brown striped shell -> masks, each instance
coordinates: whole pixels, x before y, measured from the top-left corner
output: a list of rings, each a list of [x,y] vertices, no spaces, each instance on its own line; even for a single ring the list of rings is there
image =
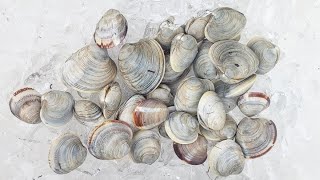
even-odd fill
[[[118,109],[120,105],[122,96],[122,92],[120,86],[118,82],[113,82],[106,86],[100,93],[99,102],[100,100],[100,106],[102,109],[103,114],[105,118],[110,118]]]
[[[240,110],[243,114],[249,117],[254,116],[258,114],[264,110],[269,107],[270,103],[270,99],[265,93],[259,92],[248,92],[239,97],[239,98],[237,103]]]

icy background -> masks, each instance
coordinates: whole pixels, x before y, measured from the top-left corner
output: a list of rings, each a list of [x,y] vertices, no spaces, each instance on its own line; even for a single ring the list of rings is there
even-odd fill
[[[42,179],[166,179],[187,180],[191,179],[266,180],[298,180],[319,179],[320,145],[320,121],[317,116],[320,109],[320,59],[319,55],[320,47],[320,0],[266,0],[262,1],[246,0],[162,0],[123,0],[119,1],[111,0],[58,0],[54,1],[46,0],[0,0],[0,70],[1,76],[0,87],[0,179],[38,180]],[[134,42],[143,37],[145,26],[152,27],[170,15],[175,16],[177,23],[181,24],[191,17],[196,15],[199,10],[216,8],[222,6],[227,6],[232,7],[244,13],[247,18],[247,25],[240,41],[245,44],[253,35],[261,35],[270,39],[282,49],[280,63],[265,77],[260,77],[267,81],[271,99],[271,106],[260,115],[272,119],[278,127],[278,139],[273,149],[263,157],[252,160],[247,160],[245,168],[242,174],[225,178],[218,178],[207,174],[207,165],[191,166],[179,160],[172,152],[172,143],[164,140],[163,147],[164,151],[157,163],[151,166],[135,164],[129,160],[128,156],[121,160],[115,161],[105,161],[97,160],[89,154],[84,164],[74,171],[66,175],[56,175],[49,167],[47,160],[48,149],[51,141],[62,132],[69,131],[79,134],[84,142],[90,127],[82,126],[73,120],[63,128],[57,129],[50,129],[41,124],[37,125],[28,125],[15,118],[9,110],[8,102],[11,94],[20,87],[27,86],[33,87],[42,93],[52,89],[67,90],[59,81],[61,65],[70,54],[92,41],[92,37],[96,24],[105,11],[112,7],[118,9],[127,17],[129,28],[126,42]],[[111,57],[116,58],[117,49],[110,51]],[[232,114],[238,115],[240,110],[236,109]],[[241,116],[236,116],[236,121],[240,120]]]

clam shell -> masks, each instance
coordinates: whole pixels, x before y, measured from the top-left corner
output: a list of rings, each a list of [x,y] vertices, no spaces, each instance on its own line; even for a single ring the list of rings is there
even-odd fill
[[[82,165],[85,160],[87,155],[87,151],[86,147],[83,146],[79,138],[79,137],[76,136],[72,134],[64,134],[53,141],[49,150],[48,161],[49,159],[49,165],[50,167],[55,173],[60,174],[66,174],[76,169],[77,168],[81,165]]]
[[[172,41],[171,45],[170,54],[170,63],[173,70],[177,72],[182,72],[184,71],[191,65],[195,58],[198,52],[198,47],[196,39],[193,36],[184,34],[185,33],[181,33],[177,35],[176,35]]]
[[[192,115],[196,115],[197,113],[197,109],[199,101],[201,97],[206,91],[210,90],[214,90],[214,86],[212,82],[208,80],[204,79],[200,79],[196,77],[192,76],[192,77],[187,78],[181,82],[177,90],[174,100],[174,104],[176,108],[177,111],[183,111],[188,113]]]
[[[197,119],[191,115],[187,113],[183,112],[174,112],[169,115],[168,120],[165,121],[165,129],[168,136],[175,142],[181,144],[188,144],[192,143],[197,140],[198,136],[199,128],[199,124]]]
[[[165,123],[166,121],[162,123],[158,126],[158,129],[159,133],[162,137],[166,138],[170,139],[170,138],[166,132],[165,127]]]
[[[166,105],[160,101],[153,99],[148,99],[143,101],[139,104],[136,107],[133,114],[134,124],[137,128],[142,129],[151,129],[159,125],[166,120],[169,113],[169,111]]]
[[[178,82],[180,80],[186,77],[190,70],[191,66],[185,70],[181,72],[175,72],[172,68],[170,62],[170,53],[166,54],[165,55],[165,65],[166,65],[165,69],[165,73],[163,78],[162,83],[169,84],[174,84]]]
[[[30,124],[36,124],[41,122],[40,116],[41,100],[41,95],[35,90],[27,87],[25,88],[20,89],[14,93],[9,102],[10,109],[13,115],[15,116],[22,121],[23,121]]]
[[[128,26],[126,18],[117,10],[113,9],[109,9],[102,17],[99,21],[96,26],[96,29],[94,35],[94,39],[97,45],[102,48],[111,48],[120,44],[124,39],[126,37]]]
[[[74,89],[77,91],[90,93],[91,92],[98,92],[108,84],[112,82],[116,76],[117,72],[117,67],[113,60],[109,58],[107,50],[101,49],[95,44],[91,44],[86,46],[79,50],[75,53],[68,59],[63,67],[62,75],[62,79],[65,85]]]
[[[164,53],[160,45],[155,40],[149,39],[144,39],[136,43],[130,44],[125,44],[121,49],[119,55],[119,69],[122,76],[124,80],[128,87],[136,93],[142,94],[146,94],[157,88],[157,87],[161,82],[163,78],[165,70],[165,60]]]
[[[208,140],[211,140],[217,142],[228,139],[233,139],[236,133],[237,129],[237,124],[235,120],[229,115],[226,116],[226,121],[224,127],[220,130],[207,130],[200,126],[200,131],[203,136]]]
[[[209,15],[208,15],[201,17],[194,17],[187,21],[185,29],[185,32],[190,35],[194,37],[198,42],[202,41],[205,37],[204,30],[208,22],[212,16],[210,13]]]
[[[238,97],[234,97],[230,98],[220,97],[221,100],[224,106],[224,108],[226,112],[227,113],[233,110],[237,105],[237,103]]]
[[[150,165],[154,163],[159,157],[161,152],[161,148],[160,137],[157,133],[151,130],[141,130],[134,134],[132,141],[131,150],[131,156],[134,162],[139,163],[149,164]]]
[[[67,92],[62,91],[52,90],[42,95],[41,100],[41,106],[40,115],[42,122],[46,125],[53,127],[58,127],[62,126],[66,124],[70,121],[73,116],[73,111],[75,102],[71,94]]]
[[[205,162],[207,158],[207,140],[202,136],[198,136],[197,140],[194,142],[190,144],[183,144],[173,143],[173,146],[175,153],[178,157],[180,159],[184,161],[189,164],[193,165],[197,165],[201,164]]]
[[[157,89],[156,89],[148,94],[147,93],[147,98],[150,99],[155,99],[161,101],[166,105],[168,106],[172,106],[173,104],[173,98],[174,100],[172,93],[171,95],[171,90],[168,86],[164,84],[160,84]]]
[[[98,105],[93,102],[86,100],[77,100],[79,101],[75,101],[74,110],[74,116],[80,123],[85,124],[89,122],[89,123],[93,123],[99,121],[103,114],[101,109]]]
[[[214,43],[211,47],[209,51],[209,56],[215,65],[227,78],[237,80],[241,80],[246,78],[250,76],[256,72],[258,68],[259,62],[258,58],[252,50],[245,45],[233,40],[224,40],[226,41],[221,41]]]
[[[245,117],[239,122],[236,137],[236,141],[241,147],[244,154],[246,158],[250,158],[250,159],[259,157],[265,154],[272,148],[275,143],[277,136],[277,130],[275,125],[273,121],[262,118],[251,118]]]
[[[118,109],[120,105],[122,96],[122,92],[119,83],[115,82],[113,82],[105,87],[100,93],[99,99],[100,103],[100,106],[102,109],[103,114],[105,118],[110,118]]]
[[[253,50],[253,51],[258,57],[259,61],[259,65],[258,69],[256,73],[259,74],[265,74],[269,72],[270,70],[274,68],[274,67],[277,63],[279,59],[280,54],[280,50],[277,46],[265,39],[256,37],[256,38],[251,39],[247,44],[249,48]]]
[[[207,91],[207,92],[203,94],[199,102],[197,114],[198,118],[198,120],[201,126],[206,129],[216,130],[220,130],[224,127],[226,119],[226,114],[223,103],[216,93],[213,91]]]
[[[208,159],[208,163],[211,171],[215,174],[219,176],[226,176],[239,174],[243,171],[245,162],[245,159],[240,146],[232,140],[224,140],[224,141],[217,143],[213,148],[209,154]]]
[[[259,92],[248,92],[241,96],[240,96],[237,103],[240,110],[243,114],[250,117],[258,114],[264,110],[269,107],[270,103],[270,99],[266,94]]]
[[[129,153],[130,149],[130,143],[132,139],[133,135],[132,131],[129,125],[123,121],[117,120],[108,120],[96,127],[92,130],[89,136],[88,145],[88,149],[91,154],[98,159],[106,160],[119,159],[123,157]]]
[[[215,9],[212,13],[212,16],[208,22],[204,30],[205,36],[207,39],[213,43],[217,42],[217,41],[234,39],[238,37],[244,28],[246,24],[246,20],[245,16],[241,13],[231,8],[225,7],[221,7],[223,8],[219,8]]]

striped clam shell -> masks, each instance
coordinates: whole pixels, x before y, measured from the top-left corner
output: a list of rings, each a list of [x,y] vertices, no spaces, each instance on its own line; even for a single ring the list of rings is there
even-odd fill
[[[190,70],[191,66],[185,70],[181,72],[177,72],[172,69],[170,62],[170,53],[166,53],[165,56],[165,72],[164,76],[162,80],[162,83],[169,84],[169,85],[174,84],[178,82],[182,79],[186,77]]]
[[[190,35],[194,37],[198,42],[202,41],[205,37],[204,30],[208,22],[212,16],[213,15],[209,14],[207,15],[198,17],[194,17],[187,21],[185,29],[185,32]]]
[[[172,94],[171,95],[171,91],[170,87],[164,84],[160,84],[155,90],[147,94],[147,98],[150,99],[155,99],[161,101],[168,106],[172,106],[173,104],[173,100],[174,98]]]
[[[105,118],[110,118],[113,114],[117,113],[116,112],[119,108],[121,101],[122,96],[122,92],[120,86],[118,82],[113,82],[108,85],[103,89],[101,91],[99,96],[100,106],[102,109],[103,114]]]
[[[75,117],[80,123],[85,124],[89,122],[89,123],[93,123],[99,121],[102,116],[102,111],[100,107],[96,104],[93,102],[86,100],[77,100],[79,101],[75,101],[74,111],[74,115]]]
[[[265,93],[259,92],[248,92],[239,97],[239,98],[237,103],[239,108],[242,113],[249,117],[254,116],[258,114],[264,110],[269,107],[270,103],[270,98]]]

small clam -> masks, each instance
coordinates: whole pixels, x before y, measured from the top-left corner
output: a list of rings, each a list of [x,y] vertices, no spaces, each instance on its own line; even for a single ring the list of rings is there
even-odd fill
[[[189,164],[194,165],[198,165],[204,163],[207,158],[207,141],[204,137],[199,135],[196,141],[190,144],[183,144],[173,143],[173,147],[176,155],[182,160]]]
[[[270,98],[265,94],[261,92],[248,92],[239,97],[238,102],[239,103],[237,103],[240,110],[243,114],[250,117],[258,114],[264,110],[269,107],[270,103]]]
[[[41,95],[35,90],[31,88],[26,87],[15,92],[11,98],[9,102],[10,109],[13,115],[15,116],[22,121],[23,121],[30,124],[36,124],[41,122],[40,116],[41,100]]]
[[[173,70],[177,72],[182,72],[184,71],[191,65],[195,58],[198,52],[198,47],[196,39],[193,36],[184,34],[185,33],[181,33],[177,35],[176,35],[172,41],[171,45],[170,54],[170,63]]]
[[[129,153],[130,149],[130,143],[132,139],[133,135],[132,131],[129,125],[123,121],[117,120],[109,120],[95,127],[91,132],[89,136],[88,145],[88,149],[91,154],[98,159],[106,160],[119,159],[123,157]]]
[[[63,81],[67,86],[72,88],[80,92],[98,92],[108,84],[112,82],[116,76],[117,72],[117,67],[113,60],[109,58],[107,50],[99,48],[96,44],[92,44],[84,47],[73,54],[71,56],[65,63],[63,67],[62,76]]]
[[[168,136],[175,142],[181,144],[188,144],[192,143],[197,140],[198,136],[199,126],[198,120],[196,118],[189,114],[184,112],[174,112],[169,115],[168,120],[165,121],[165,129]]]
[[[199,123],[203,128],[213,130],[220,130],[224,127],[226,119],[226,114],[223,103],[216,93],[213,91],[207,91],[207,92],[203,94],[199,102],[197,114]]]
[[[214,90],[214,86],[212,82],[210,80],[202,79],[193,76],[188,78],[187,78],[181,82],[177,90],[174,100],[174,104],[176,108],[177,111],[183,111],[188,113],[192,115],[196,115],[197,113],[197,109],[199,101],[201,97],[205,92],[210,90]]]
[[[225,7],[221,7],[223,8],[219,8],[215,9],[212,13],[212,16],[208,22],[204,30],[205,36],[207,39],[213,43],[217,42],[217,41],[234,39],[238,37],[240,35],[246,24],[246,20],[245,16],[241,13],[231,8]]]
[[[277,46],[265,39],[256,37],[256,38],[251,39],[248,43],[248,47],[252,49],[254,53],[258,56],[259,62],[259,66],[257,72],[257,74],[264,74],[268,73],[271,69],[275,68],[274,67],[277,63],[279,59],[280,54],[280,50]]]
[[[161,148],[160,137],[157,133],[151,130],[141,130],[134,134],[132,141],[131,148],[131,156],[134,161],[134,162],[139,163],[149,164],[150,165],[154,163],[159,157],[161,152]]]
[[[100,93],[99,102],[100,100],[100,107],[102,108],[103,114],[105,118],[110,118],[118,109],[120,105],[121,101],[122,93],[119,83],[115,82],[113,82],[105,87]]]
[[[66,174],[74,170],[80,166],[85,160],[87,155],[87,151],[86,147],[83,146],[80,140],[77,136],[70,134],[64,134],[53,141],[50,148],[48,157],[50,169],[51,168],[55,173],[60,174]]]
[[[204,30],[208,22],[212,16],[213,15],[209,14],[202,17],[194,17],[187,21],[189,22],[186,23],[185,32],[188,34],[193,36],[198,42],[202,41],[205,37]]]
[[[245,162],[245,159],[240,146],[232,140],[225,140],[221,142],[220,142],[215,145],[211,151],[208,156],[208,162],[210,169],[215,175],[222,176],[226,176],[239,174],[243,171]]]
[[[168,115],[169,111],[166,105],[160,101],[153,99],[148,99],[143,101],[139,104],[136,107],[133,114],[134,124],[137,128],[142,129],[151,129],[159,125],[166,120]]]
[[[165,127],[165,123],[166,121],[162,123],[158,126],[158,129],[159,133],[162,137],[166,138],[170,139],[170,138],[166,132]]]
[[[111,48],[120,44],[126,36],[128,27],[127,21],[123,15],[117,10],[113,9],[109,9],[103,16],[99,21],[96,26],[96,29],[94,35],[94,39],[97,45],[102,48]]]
[[[41,100],[41,106],[40,115],[41,119],[44,124],[49,126],[56,127],[62,126],[66,124],[70,121],[73,116],[73,111],[75,102],[71,94],[67,92],[62,91],[52,90],[42,95]]]
[[[157,89],[156,89],[148,94],[147,93],[147,98],[150,99],[152,98],[153,99],[159,100],[166,104],[168,106],[172,106],[173,104],[173,95],[171,94],[171,90],[168,86],[164,84],[160,84]]]
[[[224,127],[220,130],[207,130],[200,126],[200,131],[203,136],[208,140],[216,141],[217,142],[228,139],[233,139],[236,133],[237,129],[237,124],[235,120],[229,115],[226,116],[226,121]]]
[[[214,43],[211,47],[209,51],[209,56],[215,65],[227,78],[235,80],[241,80],[246,78],[250,76],[256,72],[258,68],[259,62],[258,58],[254,52],[248,47],[236,41],[232,40],[224,40],[226,41],[221,41]]]
[[[178,82],[180,80],[186,77],[189,72],[191,67],[190,67],[185,70],[181,72],[175,72],[172,68],[170,62],[170,53],[166,53],[168,54],[165,54],[165,65],[166,65],[165,69],[165,73],[163,78],[162,83],[169,84],[174,84]]]
[[[74,116],[80,123],[85,124],[89,122],[94,122],[92,123],[99,121],[99,120],[102,116],[102,111],[100,107],[96,104],[90,101],[86,100],[77,100],[79,101],[75,101],[74,110]]]
[[[163,78],[165,71],[165,60],[164,53],[159,43],[152,39],[143,39],[136,43],[129,44],[125,44],[121,49],[119,53],[119,69],[122,76],[124,80],[128,87],[136,93],[142,94],[146,94],[150,92],[156,88],[161,82]]]
[[[171,44],[172,41],[175,36],[180,33],[184,33],[184,28],[175,24],[174,25],[174,20],[175,20],[173,16],[170,16],[169,18],[160,24],[159,30],[155,40],[158,41],[164,50],[170,50]]]
[[[238,125],[236,137],[236,141],[241,147],[244,154],[246,158],[256,158],[261,156],[265,154],[272,148],[275,143],[277,135],[277,130],[275,125],[273,121],[262,118],[250,118],[246,117],[242,119]]]

